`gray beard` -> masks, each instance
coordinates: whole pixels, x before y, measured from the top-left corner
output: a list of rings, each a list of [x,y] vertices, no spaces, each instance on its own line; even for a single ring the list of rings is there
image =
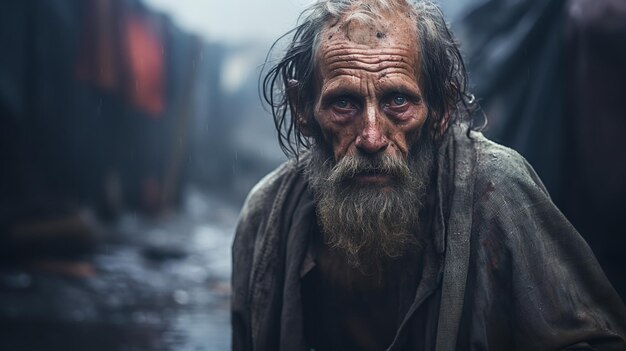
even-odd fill
[[[378,155],[374,157],[360,153],[354,156],[344,156],[339,162],[335,162],[331,153],[317,143],[311,147],[311,156],[305,166],[305,173],[315,198],[318,220],[321,227],[325,243],[345,255],[347,261],[351,266],[364,272],[379,271],[385,263],[391,259],[402,257],[409,248],[419,249],[422,241],[418,232],[420,222],[419,215],[430,180],[433,167],[434,144],[426,133],[422,133],[418,141],[411,151],[408,161],[389,156]],[[390,175],[391,181],[383,185],[359,183],[354,176],[364,172],[373,172]]]

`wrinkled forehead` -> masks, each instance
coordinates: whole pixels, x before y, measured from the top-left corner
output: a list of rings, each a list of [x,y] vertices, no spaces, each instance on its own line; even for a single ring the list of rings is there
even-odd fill
[[[367,2],[359,2],[339,18],[329,20],[319,34],[317,46],[317,62],[324,65],[328,53],[339,48],[344,49],[366,50],[370,52],[393,50],[404,53],[411,64],[417,65],[419,53],[415,15],[410,6],[403,2],[397,2],[395,6],[384,8],[372,9]]]

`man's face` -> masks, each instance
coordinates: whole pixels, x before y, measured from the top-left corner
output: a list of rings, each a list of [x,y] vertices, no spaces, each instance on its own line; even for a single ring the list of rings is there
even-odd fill
[[[412,146],[415,142],[426,119],[427,111],[418,82],[419,67],[417,38],[413,19],[404,14],[389,14],[371,24],[364,25],[360,22],[343,18],[323,30],[317,54],[319,65],[317,81],[319,90],[314,106],[314,116],[321,129],[323,142],[332,148],[335,163],[347,156],[362,156],[384,155],[407,160]],[[383,174],[368,173],[355,175],[355,180],[364,183],[385,183],[390,180]]]
[[[402,256],[411,247],[418,242],[419,213],[429,181],[433,162],[433,144],[428,135],[419,135],[426,118],[427,110],[418,84],[417,47],[413,19],[401,14],[388,16],[368,25],[342,19],[324,29],[318,53],[319,71],[317,76],[319,91],[315,101],[314,116],[322,131],[321,139],[314,146],[306,170],[309,182],[316,199],[317,212],[326,243],[344,253],[351,264],[365,270],[382,265],[385,260]]]

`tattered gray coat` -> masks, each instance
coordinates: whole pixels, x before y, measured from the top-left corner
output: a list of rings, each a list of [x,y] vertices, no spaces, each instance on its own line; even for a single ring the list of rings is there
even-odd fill
[[[438,151],[437,192],[432,251],[441,267],[430,272],[432,290],[424,287],[427,282],[420,282],[416,298],[388,350],[442,350],[455,348],[461,350],[552,350],[569,349],[626,350],[626,308],[607,280],[588,246],[555,206],[538,177],[525,160],[514,151],[489,141],[478,132],[466,137],[465,127],[455,126],[447,135]],[[301,166],[290,160],[267,176],[252,190],[242,210],[233,246],[232,304],[233,350],[309,350],[304,337],[301,294],[301,267],[307,248],[307,232],[297,229],[298,217],[314,215],[302,213],[302,200],[308,192]],[[407,342],[415,332],[419,327],[420,341]]]

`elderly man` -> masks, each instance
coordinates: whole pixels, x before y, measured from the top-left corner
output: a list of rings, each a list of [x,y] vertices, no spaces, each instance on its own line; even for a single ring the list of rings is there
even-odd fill
[[[324,0],[312,5],[295,31],[286,55],[270,70],[264,81],[265,95],[272,107],[281,145],[293,158],[263,179],[250,193],[242,211],[233,247],[233,289],[232,304],[233,348],[237,350],[494,350],[625,349],[626,311],[586,244],[554,205],[536,174],[520,155],[486,139],[468,123],[475,99],[466,91],[466,75],[460,54],[437,7],[430,2],[397,0]]]

